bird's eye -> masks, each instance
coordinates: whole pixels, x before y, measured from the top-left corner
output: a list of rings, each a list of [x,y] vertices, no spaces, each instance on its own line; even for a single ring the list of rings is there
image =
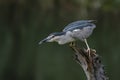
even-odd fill
[[[53,36],[55,35],[50,35],[51,38],[55,37]]]
[[[54,38],[55,36],[54,35],[50,35],[50,36],[47,37],[49,38]]]

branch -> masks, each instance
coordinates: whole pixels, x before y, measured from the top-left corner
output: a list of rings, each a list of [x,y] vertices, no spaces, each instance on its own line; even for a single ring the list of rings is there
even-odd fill
[[[84,71],[86,75],[87,79],[88,80],[108,80],[108,79],[105,74],[104,67],[101,63],[101,61],[98,54],[96,54],[96,51],[91,49],[90,52],[90,56],[89,53],[88,54],[87,50],[84,50],[79,48],[75,46],[71,46],[71,47],[75,52],[75,58],[76,62],[80,64]]]

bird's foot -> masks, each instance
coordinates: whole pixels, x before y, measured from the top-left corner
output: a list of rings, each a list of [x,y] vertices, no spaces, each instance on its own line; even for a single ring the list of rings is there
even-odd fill
[[[90,49],[87,49],[88,56],[91,57],[91,53]]]
[[[69,46],[71,47],[75,47],[76,43],[75,45],[75,42],[70,42]]]
[[[87,48],[87,52],[89,56],[90,58],[91,56],[92,55],[97,56],[96,51],[95,50],[91,50],[90,47],[88,50]]]

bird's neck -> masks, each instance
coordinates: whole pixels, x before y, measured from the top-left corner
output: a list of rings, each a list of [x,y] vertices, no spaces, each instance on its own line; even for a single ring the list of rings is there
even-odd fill
[[[71,37],[70,32],[66,32],[66,34],[61,36],[60,37],[59,41],[57,42],[60,44],[64,44],[75,41],[75,39]]]

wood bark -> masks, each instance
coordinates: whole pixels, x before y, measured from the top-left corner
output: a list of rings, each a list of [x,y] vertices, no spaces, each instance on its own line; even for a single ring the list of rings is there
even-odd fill
[[[76,46],[72,46],[70,47],[74,50],[75,54],[75,61],[79,64],[80,64],[86,75],[87,79],[88,80],[108,80],[108,76],[107,78],[104,70],[104,66],[101,62],[99,55],[97,54],[95,50],[91,49],[90,52],[90,54],[87,50],[79,48]]]

